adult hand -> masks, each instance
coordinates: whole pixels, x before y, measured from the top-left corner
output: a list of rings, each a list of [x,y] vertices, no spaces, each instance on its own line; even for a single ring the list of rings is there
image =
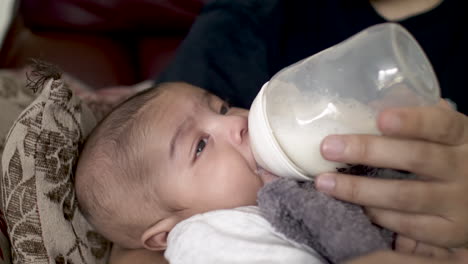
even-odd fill
[[[442,258],[438,258],[424,257],[399,253],[391,251],[381,251],[364,256],[351,261],[345,264],[373,264],[377,263],[382,264],[392,264],[396,263],[403,264],[448,264],[446,263],[457,264],[468,263],[468,250],[464,249],[460,249],[458,250],[454,250],[449,256]]]
[[[418,176],[418,180],[391,180],[336,174],[319,175],[316,181],[317,188],[337,198],[365,206],[374,222],[398,233],[409,239],[447,248],[462,247],[468,244],[468,117],[452,110],[445,101],[438,106],[390,109],[379,114],[378,124],[383,136],[359,135],[328,136],[321,145],[322,155],[329,160],[354,164],[363,164],[376,167],[398,169],[412,172]]]

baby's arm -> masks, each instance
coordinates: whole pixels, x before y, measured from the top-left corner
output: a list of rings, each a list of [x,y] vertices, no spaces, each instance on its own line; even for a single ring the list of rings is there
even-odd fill
[[[112,248],[109,264],[131,264],[135,263],[144,264],[168,264],[168,262],[163,255],[163,251],[151,251],[144,249],[124,249],[116,245],[115,244]]]

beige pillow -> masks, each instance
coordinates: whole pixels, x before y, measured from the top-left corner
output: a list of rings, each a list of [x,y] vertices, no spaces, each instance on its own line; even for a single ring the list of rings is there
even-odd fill
[[[53,75],[56,79],[44,77],[38,83],[42,90],[37,98],[21,114],[15,122],[7,137],[2,158],[2,163],[1,198],[11,243],[11,250],[14,263],[106,263],[111,244],[94,232],[77,208],[77,203],[73,186],[73,169],[77,160],[79,149],[85,138],[97,122],[91,112],[57,75]]]
[[[0,115],[0,156],[2,155],[6,136],[12,124],[26,106],[31,103],[35,96],[31,90],[25,87],[26,85],[26,79],[23,71],[4,70],[0,70],[0,104],[1,108]],[[6,264],[11,263],[10,246],[7,231],[6,221],[5,221],[2,207],[0,202],[0,264]],[[0,172],[2,167],[0,163]],[[1,187],[0,189],[0,198],[1,196]]]
[[[26,87],[26,79],[23,71],[0,70],[0,104],[1,108],[0,117],[0,156],[3,150],[7,133],[14,121],[19,115],[33,100],[36,97],[30,89]],[[0,171],[1,169],[1,163],[0,165]]]
[[[5,222],[2,211],[1,213],[0,211],[0,264],[7,264],[11,263],[10,248],[7,232],[6,222]]]

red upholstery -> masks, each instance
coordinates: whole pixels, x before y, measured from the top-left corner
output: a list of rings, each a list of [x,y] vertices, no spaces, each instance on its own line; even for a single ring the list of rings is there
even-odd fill
[[[127,85],[155,77],[167,64],[206,0],[40,0],[22,0],[16,19],[9,32],[0,54],[0,67],[14,68],[24,66],[30,58],[38,58],[57,64],[66,72],[96,88],[115,85]]]

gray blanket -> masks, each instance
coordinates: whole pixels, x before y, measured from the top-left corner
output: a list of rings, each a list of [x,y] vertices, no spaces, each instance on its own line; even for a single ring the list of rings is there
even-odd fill
[[[290,239],[313,248],[324,258],[331,263],[339,263],[381,249],[391,249],[393,241],[393,233],[387,230],[372,224],[364,212],[362,207],[337,200],[316,190],[312,182],[302,182],[289,179],[279,179],[264,186],[258,194],[258,204],[263,214],[276,230],[282,233]],[[373,169],[362,166],[355,166],[342,172],[385,178],[413,178],[412,175],[389,170]]]

